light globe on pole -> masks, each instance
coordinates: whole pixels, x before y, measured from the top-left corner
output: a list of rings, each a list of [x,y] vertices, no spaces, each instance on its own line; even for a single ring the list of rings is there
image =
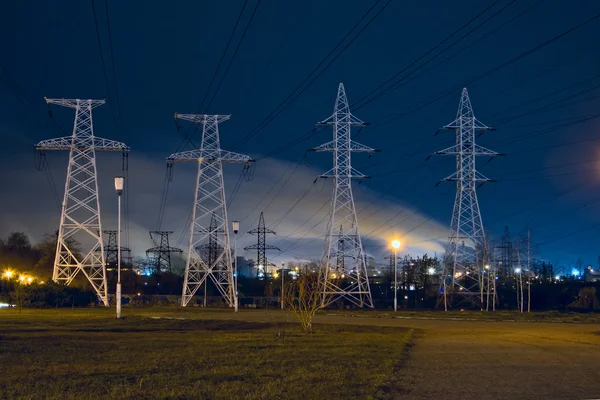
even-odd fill
[[[397,310],[397,287],[398,289],[397,282],[397,252],[401,245],[400,241],[398,240],[392,240],[391,245],[394,250],[394,312],[398,311]]]
[[[114,181],[115,189],[118,196],[118,223],[117,236],[118,240],[117,247],[117,272],[116,301],[116,310],[117,318],[121,318],[121,299],[122,295],[121,282],[121,196],[123,192],[124,182],[124,176],[115,176]]]

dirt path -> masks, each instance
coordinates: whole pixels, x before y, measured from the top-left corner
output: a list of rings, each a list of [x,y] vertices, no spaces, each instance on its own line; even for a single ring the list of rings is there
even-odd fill
[[[415,399],[443,398],[448,399],[498,399],[502,398],[519,399],[585,399],[600,398],[600,336],[593,332],[600,331],[600,326],[583,325],[519,323],[487,323],[466,321],[444,322],[436,324],[410,324],[423,327],[415,342],[409,362],[402,370],[401,385],[407,392],[406,398]]]

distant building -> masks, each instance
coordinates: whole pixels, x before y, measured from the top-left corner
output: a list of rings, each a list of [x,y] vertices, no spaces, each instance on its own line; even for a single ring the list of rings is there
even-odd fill
[[[600,270],[596,269],[594,269],[590,266],[587,266],[584,272],[584,281],[589,282],[600,282]]]

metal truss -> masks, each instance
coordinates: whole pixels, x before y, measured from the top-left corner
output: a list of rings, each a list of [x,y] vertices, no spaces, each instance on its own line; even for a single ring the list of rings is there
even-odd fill
[[[108,240],[104,242],[105,256],[105,261],[108,268],[117,269],[119,248],[118,243],[118,230],[104,230],[102,234],[108,235]],[[121,246],[121,263],[131,266],[131,250],[127,247]]]
[[[266,234],[277,234],[273,230],[267,229],[265,224],[263,212],[261,212],[258,227],[247,232],[250,234],[257,235],[257,244],[245,247],[244,250],[248,251],[253,250],[257,250],[257,274],[259,278],[266,277],[269,264],[267,259],[266,252],[268,250],[282,251],[277,247],[266,243]]]
[[[72,136],[41,141],[35,146],[38,151],[55,150],[66,150],[70,151],[64,194],[53,274],[53,281],[70,284],[79,272],[84,274],[103,303],[108,306],[106,275],[106,264],[101,222],[97,182],[96,151],[113,151],[128,152],[130,148],[123,143],[94,136],[93,129],[92,110],[106,102],[102,100],[56,99],[45,98],[47,103],[75,109],[75,119]],[[81,249],[71,248],[74,242],[80,243]]]
[[[159,274],[163,272],[173,273],[171,261],[171,253],[175,253],[179,254],[183,253],[183,250],[179,248],[171,247],[169,243],[169,235],[174,232],[170,231],[150,231],[149,234],[152,241],[154,242],[155,246],[146,250],[146,255],[151,261],[153,268],[153,274]],[[159,241],[155,238],[159,236]]]
[[[456,157],[457,171],[442,181],[456,182],[457,190],[451,222],[451,227],[446,252],[441,285],[445,309],[466,302],[486,310],[490,297],[495,300],[495,294],[491,293],[495,284],[491,282],[495,277],[494,269],[489,264],[489,253],[476,192],[477,185],[491,181],[476,170],[476,156],[495,156],[500,154],[475,144],[476,132],[492,129],[475,118],[466,87],[463,88],[456,120],[442,128],[456,131],[456,145],[434,153],[436,155],[452,155]]]
[[[324,253],[321,264],[321,282],[323,293],[323,305],[325,306],[343,298],[360,307],[364,306],[373,307],[373,303],[367,273],[366,261],[359,230],[351,184],[353,178],[363,179],[368,177],[351,167],[351,153],[356,152],[373,153],[377,151],[351,140],[351,130],[353,126],[363,127],[365,123],[351,114],[345,91],[344,85],[340,82],[333,115],[319,124],[333,126],[333,140],[310,150],[318,152],[333,152],[333,168],[320,177],[325,178],[334,178],[334,183]]]
[[[167,163],[182,162],[196,162],[198,166],[187,259],[186,263],[182,296],[182,306],[186,306],[209,276],[229,306],[234,307],[236,301],[231,250],[228,226],[222,166],[223,163],[242,163],[248,166],[252,161],[250,157],[232,152],[222,151],[220,147],[219,130],[219,123],[229,119],[230,115],[180,114],[175,114],[175,118],[185,120],[202,125],[202,140],[200,149],[172,154],[167,159]],[[214,259],[208,259],[200,254],[198,250],[210,244],[219,249]]]

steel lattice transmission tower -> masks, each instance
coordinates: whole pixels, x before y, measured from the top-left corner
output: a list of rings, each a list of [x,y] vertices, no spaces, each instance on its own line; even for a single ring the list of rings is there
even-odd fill
[[[476,170],[476,156],[495,156],[499,154],[474,143],[478,132],[492,129],[475,118],[467,90],[465,87],[462,92],[456,119],[442,128],[456,131],[456,145],[435,153],[437,155],[452,155],[456,157],[457,171],[442,181],[456,182],[457,189],[451,222],[451,227],[446,252],[444,271],[442,278],[443,298],[446,310],[456,298],[456,305],[463,301],[468,301],[484,309],[486,301],[490,298],[490,277],[494,271],[488,264],[488,253],[486,239],[476,192],[476,185],[491,181]]]
[[[166,271],[167,272],[172,273],[171,254],[174,253],[179,254],[183,253],[183,250],[179,248],[171,247],[169,241],[169,235],[173,233],[172,231],[150,231],[149,234],[151,239],[156,246],[146,250],[146,255],[151,261],[154,273],[159,274]]]
[[[345,91],[344,84],[339,84],[333,115],[318,124],[333,126],[333,140],[310,150],[320,152],[333,152],[333,168],[320,177],[325,178],[333,178],[333,190],[324,253],[321,264],[323,298],[324,302],[331,303],[339,299],[344,298],[359,306],[373,307],[373,303],[368,280],[365,256],[360,235],[353,196],[351,183],[352,179],[362,179],[369,178],[351,167],[351,153],[356,152],[362,152],[372,154],[375,150],[351,140],[351,127],[361,127],[366,124],[351,114]],[[342,265],[344,271],[334,272]],[[340,272],[344,279],[340,279]],[[339,246],[340,241],[344,246]]]
[[[103,233],[109,237],[104,247],[105,249],[105,260],[107,267],[113,268],[117,268],[118,258],[118,244],[117,237],[118,231],[114,230],[104,230]],[[121,258],[122,264],[127,264],[131,265],[131,251],[128,247],[121,246]]]
[[[103,243],[97,180],[96,151],[111,151],[128,152],[129,148],[123,143],[106,139],[95,137],[93,130],[92,110],[106,102],[102,100],[55,99],[45,98],[47,103],[75,109],[75,118],[72,136],[45,140],[38,143],[36,149],[42,152],[49,150],[66,150],[70,152],[63,200],[53,275],[53,281],[70,284],[79,272],[84,274],[103,303],[108,306],[105,253]],[[74,239],[82,245],[78,251],[68,246]]]
[[[257,244],[245,247],[244,250],[248,251],[253,250],[257,250],[257,275],[260,277],[261,272],[265,277],[269,266],[266,254],[267,250],[272,250],[281,251],[278,247],[266,244],[266,235],[271,234],[275,235],[277,233],[272,230],[266,228],[264,218],[263,212],[261,212],[258,227],[247,232],[257,236]]]
[[[219,131],[219,123],[229,119],[230,115],[180,114],[175,114],[175,118],[185,120],[202,125],[202,141],[199,149],[175,153],[167,158],[168,163],[181,162],[194,162],[198,164],[198,168],[190,229],[190,236],[184,278],[184,283],[182,295],[182,306],[186,306],[207,278],[210,277],[229,306],[233,307],[236,300],[226,206],[222,163],[240,163],[248,166],[252,161],[249,156],[222,150],[220,146]],[[200,255],[197,249],[203,245],[208,244],[212,234],[210,227],[211,218],[215,218],[217,235],[216,239],[221,249],[215,260],[210,261]]]

